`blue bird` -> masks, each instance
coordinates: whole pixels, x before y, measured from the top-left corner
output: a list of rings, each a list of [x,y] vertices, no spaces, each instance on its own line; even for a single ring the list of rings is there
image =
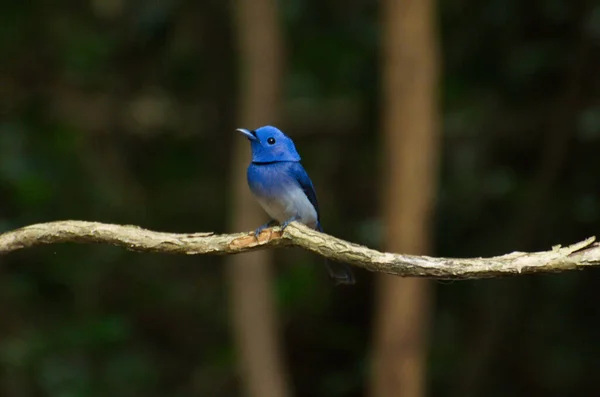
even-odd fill
[[[319,208],[315,191],[311,180],[300,162],[301,159],[292,140],[278,129],[272,126],[265,126],[254,130],[236,129],[247,137],[251,145],[252,159],[247,171],[247,180],[251,191],[261,206],[272,219],[255,230],[256,237],[266,228],[278,223],[284,230],[292,221],[298,221],[313,229],[323,232],[320,222]],[[352,272],[348,265],[341,263],[326,261],[327,270],[331,279],[337,284],[354,284],[355,280]]]

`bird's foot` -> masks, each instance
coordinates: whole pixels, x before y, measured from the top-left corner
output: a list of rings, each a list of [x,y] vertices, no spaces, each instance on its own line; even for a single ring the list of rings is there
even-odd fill
[[[300,217],[299,215],[295,215],[287,220],[281,224],[281,231],[283,232],[288,225],[292,222],[296,221],[300,219]]]
[[[277,222],[273,220],[270,221],[262,225],[255,230],[254,235],[257,240],[262,231],[277,224]]]

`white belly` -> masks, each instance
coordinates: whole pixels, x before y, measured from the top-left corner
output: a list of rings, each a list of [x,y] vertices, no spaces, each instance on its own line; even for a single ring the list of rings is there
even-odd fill
[[[257,197],[259,203],[264,210],[268,213],[270,217],[280,223],[282,223],[297,215],[300,222],[312,228],[316,228],[318,216],[315,209],[302,189],[298,187],[287,190],[276,198],[268,197]]]

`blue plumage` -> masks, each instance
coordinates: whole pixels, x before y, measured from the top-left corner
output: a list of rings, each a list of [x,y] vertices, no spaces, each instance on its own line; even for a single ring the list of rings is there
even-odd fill
[[[291,222],[296,220],[312,228],[322,232],[318,203],[315,191],[311,180],[300,162],[300,157],[292,140],[275,127],[265,126],[252,131],[241,129],[236,130],[248,138],[251,144],[252,154],[252,161],[247,170],[247,178],[250,189],[263,209],[268,213],[273,220],[255,230],[257,235],[265,228],[270,226],[276,221],[283,229]],[[351,269],[345,264],[326,261],[330,277],[338,284],[354,284],[354,279]]]

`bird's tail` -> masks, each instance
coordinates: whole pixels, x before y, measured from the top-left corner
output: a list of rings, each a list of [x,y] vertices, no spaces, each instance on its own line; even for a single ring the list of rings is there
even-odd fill
[[[329,276],[336,285],[344,284],[345,285],[351,285],[355,284],[355,278],[350,266],[344,263],[336,262],[332,261],[328,259],[325,259],[325,263]],[[323,232],[322,226],[318,222],[317,227],[317,231]]]
[[[330,278],[331,278],[336,286],[342,284],[347,285],[351,285],[355,284],[355,279],[352,271],[348,265],[343,263],[336,262],[326,259],[325,262]]]

